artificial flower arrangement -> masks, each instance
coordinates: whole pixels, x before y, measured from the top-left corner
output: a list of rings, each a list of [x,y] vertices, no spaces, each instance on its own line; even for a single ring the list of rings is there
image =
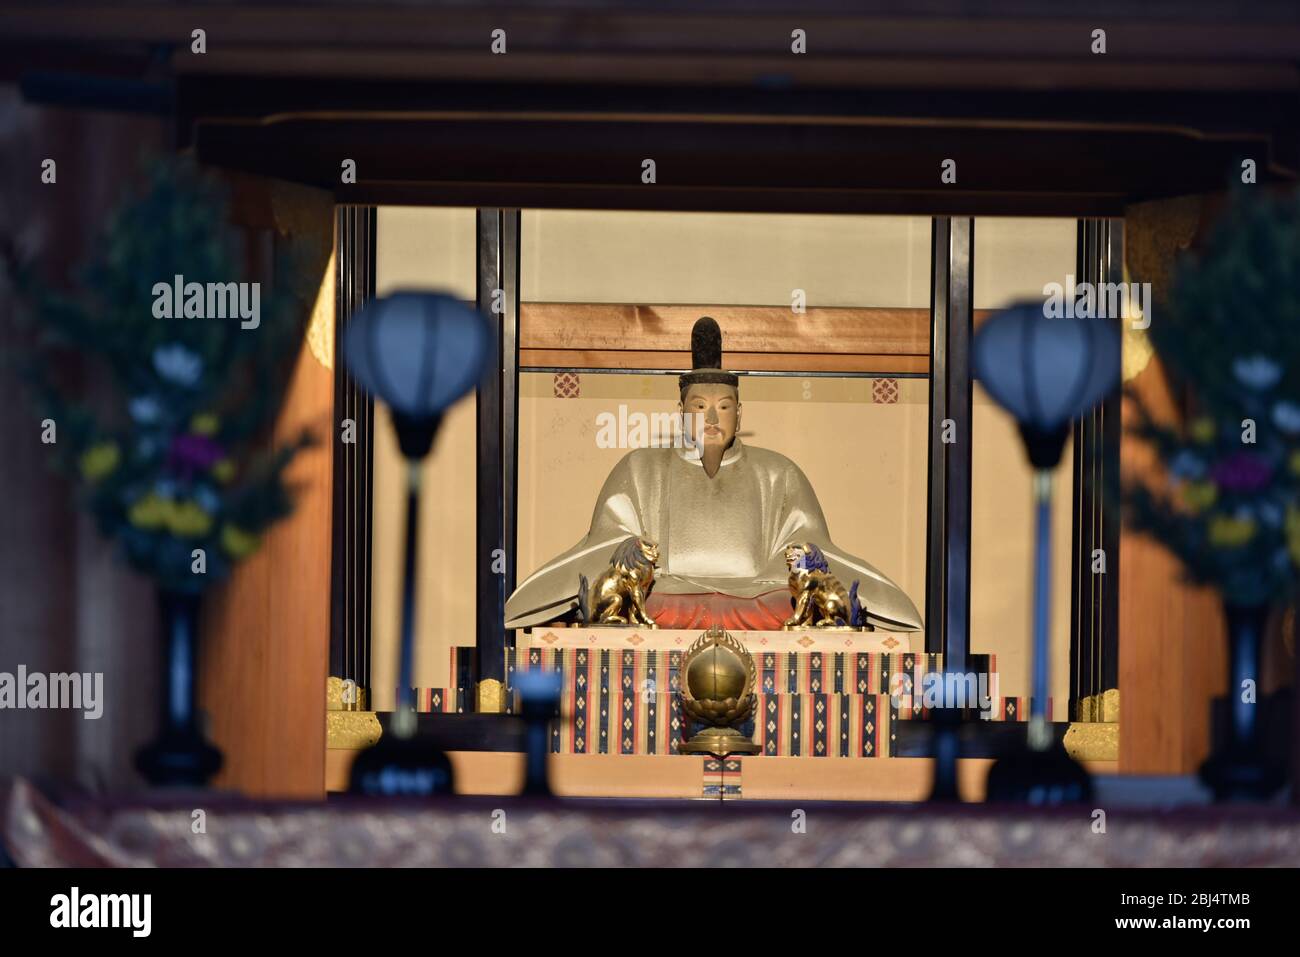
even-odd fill
[[[300,340],[303,305],[280,291],[260,298],[258,322],[190,315],[159,319],[155,286],[182,277],[226,284],[243,278],[243,253],[228,220],[224,189],[186,161],[168,160],[150,163],[142,191],[125,202],[110,218],[106,230],[68,293],[52,291],[23,266],[10,266],[17,291],[29,309],[35,348],[24,372],[33,390],[55,464],[75,479],[102,533],[118,541],[130,563],[168,591],[197,593],[228,574],[233,564],[255,552],[267,527],[291,511],[291,491],[285,480],[286,465],[311,439],[306,432],[271,452],[261,452],[281,397],[285,363]],[[66,380],[70,366],[84,379],[110,386],[83,391]]]
[[[1155,423],[1135,394],[1140,418],[1134,432],[1152,444],[1168,470],[1168,487],[1134,483],[1127,489],[1128,521],[1157,538],[1181,560],[1191,581],[1216,587],[1230,602],[1248,607],[1290,600],[1300,573],[1300,195],[1279,198],[1244,189],[1235,194],[1200,249],[1179,261],[1162,317],[1153,317],[1148,333],[1174,388],[1191,393],[1192,414],[1180,428]]]

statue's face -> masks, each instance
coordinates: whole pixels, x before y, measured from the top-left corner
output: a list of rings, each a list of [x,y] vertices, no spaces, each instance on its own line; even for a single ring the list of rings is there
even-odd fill
[[[735,437],[739,425],[741,409],[737,388],[723,384],[694,384],[689,387],[679,409],[684,413],[686,433],[705,450],[711,447],[725,449],[730,446]],[[697,422],[701,427],[702,435],[697,437],[695,433]]]

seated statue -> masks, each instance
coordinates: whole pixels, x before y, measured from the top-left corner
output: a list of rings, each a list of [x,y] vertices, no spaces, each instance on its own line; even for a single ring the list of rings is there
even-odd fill
[[[721,330],[712,318],[698,319],[692,333],[693,369],[679,378],[680,402],[687,442],[680,448],[646,448],[630,451],[611,471],[598,497],[588,533],[580,542],[534,571],[512,594],[506,604],[506,628],[518,629],[576,617],[581,576],[592,582],[609,569],[612,552],[631,536],[658,544],[660,561],[644,607],[659,628],[688,629],[779,630],[792,616],[785,548],[802,543],[818,545],[830,573],[841,582],[860,582],[857,596],[865,610],[862,626],[898,631],[920,630],[921,619],[913,603],[894,582],[863,560],[839,548],[831,538],[820,504],[807,478],[795,463],[777,452],[743,445],[737,435],[741,414],[738,375],[721,370]]]

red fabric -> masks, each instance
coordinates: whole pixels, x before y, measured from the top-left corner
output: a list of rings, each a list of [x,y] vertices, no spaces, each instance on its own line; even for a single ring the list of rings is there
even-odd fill
[[[650,595],[646,602],[647,613],[662,629],[703,629],[715,626],[736,630],[779,630],[791,613],[790,592],[786,589],[779,589],[748,599],[712,593]]]

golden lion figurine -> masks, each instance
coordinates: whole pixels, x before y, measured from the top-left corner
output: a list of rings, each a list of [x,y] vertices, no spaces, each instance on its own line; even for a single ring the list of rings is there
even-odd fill
[[[645,612],[645,600],[654,580],[654,571],[659,559],[658,544],[633,535],[620,543],[612,555],[610,568],[597,577],[589,589],[586,577],[580,574],[578,601],[582,621],[586,624],[625,624],[656,628],[656,624]]]
[[[793,600],[793,614],[783,624],[783,630],[795,630],[810,627],[862,627],[871,630],[866,620],[866,610],[857,599],[858,581],[854,581],[848,592],[830,571],[829,566],[822,552],[814,543],[792,544],[785,549],[786,564],[790,571],[788,582]]]

